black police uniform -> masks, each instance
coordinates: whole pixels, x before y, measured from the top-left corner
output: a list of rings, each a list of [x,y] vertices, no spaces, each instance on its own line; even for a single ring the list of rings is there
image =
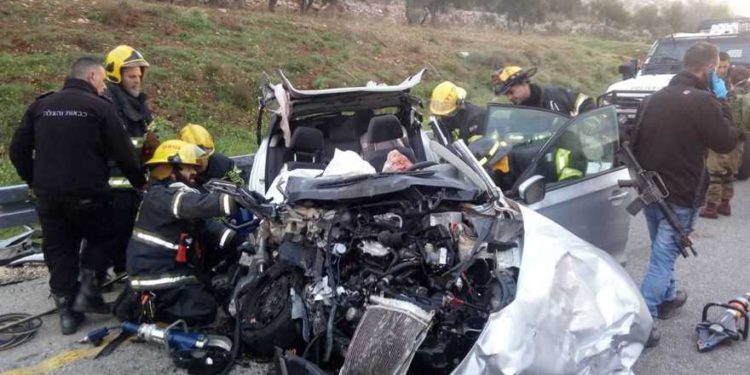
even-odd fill
[[[109,182],[113,192],[113,203],[114,215],[111,223],[114,233],[114,244],[111,249],[111,256],[115,272],[119,273],[125,271],[125,253],[132,231],[141,200],[140,195],[130,184],[118,167],[111,162]],[[142,162],[142,148],[144,143],[148,125],[152,122],[153,118],[148,107],[145,94],[141,93],[137,98],[127,93],[119,84],[107,82],[107,90],[105,94],[113,101],[118,115],[124,124],[126,130],[135,149],[137,158]]]
[[[486,121],[487,113],[486,109],[470,103],[465,103],[463,107],[457,110],[453,116],[441,116],[439,120],[445,130],[455,139],[459,138],[468,143],[471,136],[478,135],[484,135],[486,128]]]
[[[530,84],[530,97],[520,105],[543,108],[572,116],[575,116],[579,114],[596,108],[595,102],[589,97],[583,94],[567,89],[555,86],[541,86],[534,84]]]
[[[231,251],[235,245],[235,231],[225,227],[216,227],[214,222],[206,219],[230,215],[236,212],[235,200],[228,195],[220,193],[202,193],[181,183],[162,181],[152,185],[143,200],[127,252],[127,268],[129,280],[130,295],[145,292],[154,293],[155,320],[170,321],[183,318],[190,324],[206,324],[214,320],[217,306],[215,299],[201,280],[204,270],[213,266],[218,252]],[[120,318],[128,318],[134,305],[116,306],[116,312]],[[190,246],[199,243],[200,253]]]
[[[87,270],[102,271],[107,265],[112,236],[111,225],[112,214],[108,181],[108,160],[114,160],[133,186],[142,187],[146,182],[140,165],[134,156],[134,150],[111,102],[98,94],[92,85],[80,79],[67,79],[61,92],[40,96],[28,109],[10,144],[10,158],[19,175],[33,190],[38,198],[37,210],[42,227],[44,256],[50,272],[50,287],[54,295],[70,296],[76,293],[79,270],[79,251],[82,239],[87,240],[80,252],[80,267]]]

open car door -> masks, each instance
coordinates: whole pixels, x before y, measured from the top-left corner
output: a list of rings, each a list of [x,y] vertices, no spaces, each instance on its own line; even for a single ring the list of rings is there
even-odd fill
[[[629,190],[618,187],[618,180],[625,180],[630,178],[627,168],[616,163],[615,155],[619,142],[617,115],[614,106],[607,106],[580,115],[561,126],[542,147],[531,163],[516,181],[513,189],[514,193],[525,180],[541,176],[545,182],[545,198],[529,207],[555,221],[578,236],[606,251],[622,264],[626,262],[625,249],[629,231],[630,217],[623,206],[628,200]]]

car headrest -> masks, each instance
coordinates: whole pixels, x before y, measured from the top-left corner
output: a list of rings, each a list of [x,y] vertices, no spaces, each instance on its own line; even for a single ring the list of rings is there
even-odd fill
[[[294,130],[291,140],[291,144],[290,149],[294,152],[300,152],[310,154],[314,154],[323,149],[324,138],[323,133],[319,129],[308,127],[304,127],[300,126]]]
[[[376,116],[370,120],[367,132],[369,143],[377,143],[402,138],[403,134],[402,125],[398,118],[394,115],[388,115]]]

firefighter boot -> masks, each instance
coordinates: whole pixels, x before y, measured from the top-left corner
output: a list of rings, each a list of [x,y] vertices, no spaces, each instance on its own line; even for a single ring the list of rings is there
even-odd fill
[[[73,296],[61,294],[63,295],[54,294],[53,298],[55,302],[58,314],[60,318],[60,324],[62,335],[69,335],[75,333],[78,327],[84,320],[84,314],[72,310],[71,306],[73,302]]]
[[[705,218],[715,219],[718,218],[717,206],[715,203],[709,202],[700,210],[699,216]]]
[[[717,209],[718,214],[720,214],[726,216],[731,216],[731,207],[728,199],[722,199],[722,200]]]
[[[110,314],[110,307],[104,303],[101,290],[101,285],[97,271],[84,269],[81,272],[81,287],[73,305],[73,311],[102,314]]]

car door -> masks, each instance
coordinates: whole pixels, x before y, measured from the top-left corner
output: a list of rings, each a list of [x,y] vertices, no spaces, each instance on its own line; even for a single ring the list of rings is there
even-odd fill
[[[627,168],[616,163],[615,154],[619,144],[617,116],[614,106],[607,106],[580,115],[564,124],[543,146],[530,165],[523,173],[516,183],[516,187],[524,180],[535,175],[543,176],[545,183],[545,198],[529,207],[560,224],[571,232],[606,251],[621,263],[626,262],[625,251],[631,218],[625,209],[625,204],[632,193],[627,189],[618,187],[618,180],[625,180],[630,178]],[[567,171],[572,173],[556,173],[565,168],[572,168]],[[568,162],[561,161],[566,154]]]

